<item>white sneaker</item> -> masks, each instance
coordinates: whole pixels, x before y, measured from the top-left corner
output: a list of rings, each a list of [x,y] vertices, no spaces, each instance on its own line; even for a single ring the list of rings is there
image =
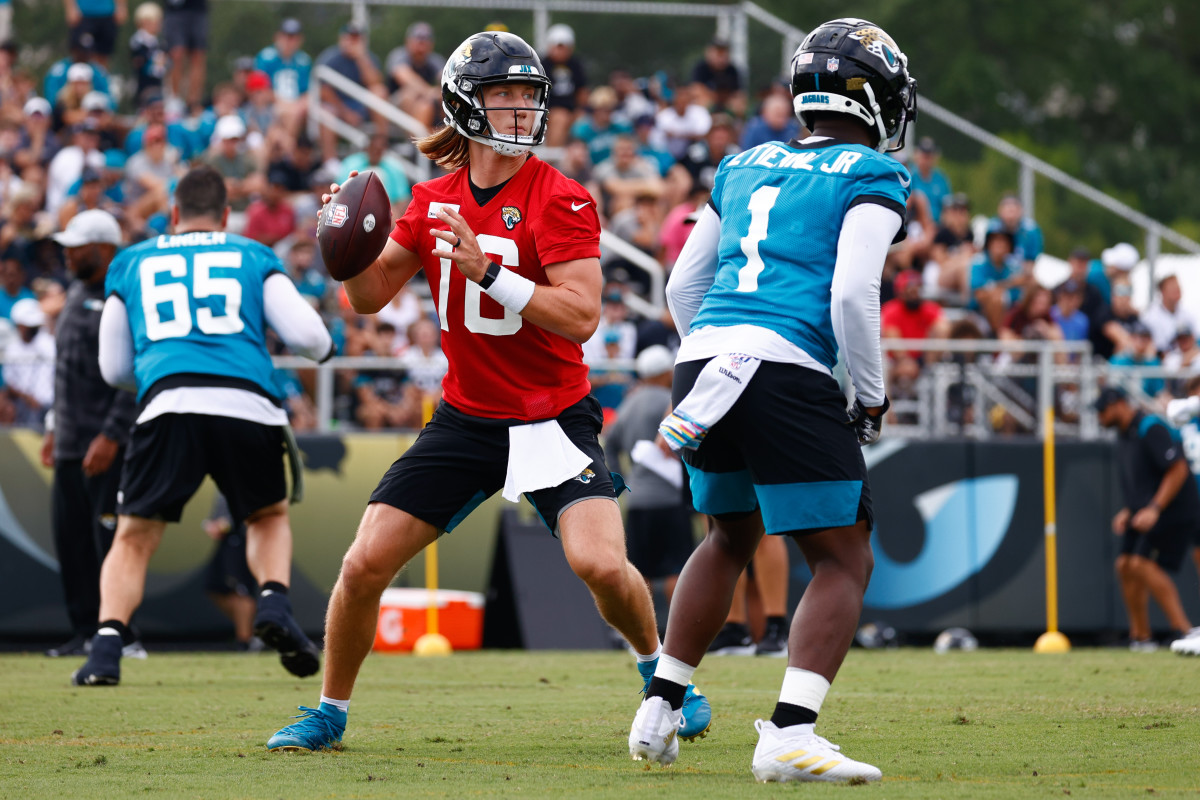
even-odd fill
[[[853,780],[870,781],[881,780],[882,774],[879,769],[868,764],[852,760],[840,754],[840,748],[814,733],[814,724],[790,726],[780,729],[769,721],[757,720],[755,726],[760,735],[752,763],[752,773],[759,782],[813,781],[840,782]]]
[[[1158,651],[1159,645],[1152,639],[1144,640],[1131,640],[1129,646],[1131,652],[1151,653]]]
[[[1194,627],[1187,634],[1171,643],[1170,648],[1171,652],[1183,655],[1200,655],[1200,627]]]
[[[657,761],[664,766],[669,766],[676,760],[679,750],[677,733],[683,724],[682,710],[673,710],[667,701],[660,697],[651,697],[644,700],[640,706],[631,727],[629,745],[631,757],[635,760]]]
[[[148,654],[140,640],[136,640],[132,643],[122,647],[122,657],[127,658],[141,659],[144,660],[148,658]]]

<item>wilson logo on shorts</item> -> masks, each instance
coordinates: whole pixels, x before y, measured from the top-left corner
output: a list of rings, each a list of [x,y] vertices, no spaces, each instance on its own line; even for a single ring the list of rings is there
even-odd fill
[[[590,469],[586,469],[573,479],[585,484],[590,483],[596,476],[594,472]]]
[[[522,217],[520,209],[514,206],[504,206],[501,211],[502,219],[507,229],[511,230],[521,221]]]
[[[326,212],[326,223],[334,227],[339,228],[343,227],[348,218],[348,206],[336,203],[330,203]]]

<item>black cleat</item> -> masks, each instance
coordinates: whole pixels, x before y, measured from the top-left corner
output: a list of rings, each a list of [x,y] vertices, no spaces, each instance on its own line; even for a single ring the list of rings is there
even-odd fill
[[[90,653],[91,646],[90,639],[80,634],[76,634],[70,639],[62,644],[45,651],[46,657],[58,657],[85,656]]]
[[[97,633],[92,639],[90,655],[83,666],[72,674],[71,681],[74,686],[114,686],[120,683],[120,662],[123,646],[121,636],[115,632],[107,634]]]
[[[753,655],[755,651],[755,645],[748,629],[745,625],[738,623],[726,623],[722,628],[708,649],[708,653],[712,655]]]
[[[254,624],[253,633],[267,646],[279,652],[282,665],[293,675],[304,677],[315,674],[320,668],[320,650],[301,629],[293,617],[290,602],[286,594],[270,593],[259,597],[258,609]]]

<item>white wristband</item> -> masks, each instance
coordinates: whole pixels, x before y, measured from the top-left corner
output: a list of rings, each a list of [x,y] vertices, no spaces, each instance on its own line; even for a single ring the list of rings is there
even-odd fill
[[[483,291],[507,308],[519,314],[532,298],[536,284],[532,281],[506,268],[501,268],[495,279],[489,287]]]

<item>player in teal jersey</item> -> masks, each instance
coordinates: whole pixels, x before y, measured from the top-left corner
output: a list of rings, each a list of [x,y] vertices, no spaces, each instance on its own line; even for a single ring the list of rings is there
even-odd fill
[[[100,621],[88,660],[72,677],[76,685],[114,685],[119,682],[122,641],[130,639],[129,620],[142,600],[148,563],[160,542],[167,522],[179,522],[184,506],[209,474],[228,500],[232,515],[248,524],[248,562],[261,588],[254,633],[280,653],[283,666],[300,677],[318,671],[320,652],[294,621],[288,596],[292,546],[283,461],[287,419],[274,385],[265,339],[268,324],[293,351],[317,360],[332,355],[332,341],[320,318],[300,294],[271,250],[244,237],[223,232],[229,213],[223,177],[210,167],[197,167],[179,181],[172,216],[173,231],[121,251],[109,269],[100,332],[99,362],[105,381],[137,392],[138,412],[121,472],[116,539],[102,567]]]
[[[886,409],[880,343],[879,285],[887,249],[900,238],[911,179],[905,167],[884,153],[902,146],[907,122],[915,117],[915,82],[908,75],[906,58],[885,31],[861,19],[841,19],[819,26],[801,44],[792,62],[794,110],[812,135],[800,141],[766,143],[724,160],[717,171],[713,192],[673,270],[666,294],[678,327],[687,333],[676,359],[674,410],[660,429],[669,444],[684,451],[695,507],[710,516],[709,533],[684,568],[673,598],[664,651],[629,736],[631,756],[667,764],[675,759],[681,692],[725,620],[736,582],[764,534],[793,536],[814,574],[792,622],[783,687],[771,721],[761,721],[751,770],[759,781],[835,781],[880,779],[878,768],[847,758],[813,730],[818,712],[853,638],[873,562],[870,545],[873,516],[861,444],[877,441]],[[851,412],[831,372],[841,353],[857,394]]]

